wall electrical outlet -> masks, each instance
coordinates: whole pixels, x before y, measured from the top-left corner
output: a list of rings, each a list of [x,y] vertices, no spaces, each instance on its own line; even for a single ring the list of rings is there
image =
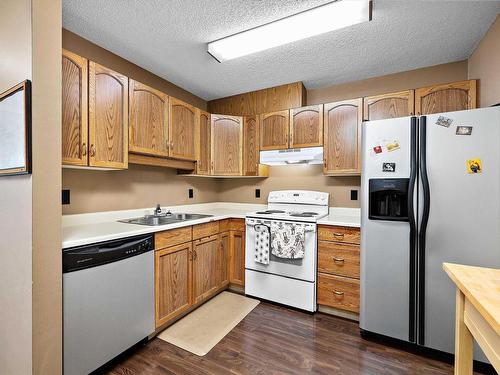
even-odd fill
[[[351,200],[358,200],[358,190],[351,190],[350,193]]]
[[[194,191],[191,187],[189,190],[188,188],[188,198],[190,198],[190,199],[194,197]]]
[[[68,189],[63,189],[62,192],[62,203],[63,205],[67,205],[70,204],[70,190]]]

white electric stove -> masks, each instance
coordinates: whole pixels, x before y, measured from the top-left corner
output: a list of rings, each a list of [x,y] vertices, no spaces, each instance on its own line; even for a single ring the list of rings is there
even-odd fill
[[[296,190],[269,192],[267,210],[246,214],[245,286],[245,294],[313,312],[316,311],[316,276],[317,254],[317,234],[316,221],[328,215],[329,211],[329,194],[323,192]],[[255,261],[255,225],[261,224],[271,227],[272,221],[278,221],[286,223],[299,223],[305,225],[305,256],[300,259],[283,259],[270,254],[269,264],[263,264]]]

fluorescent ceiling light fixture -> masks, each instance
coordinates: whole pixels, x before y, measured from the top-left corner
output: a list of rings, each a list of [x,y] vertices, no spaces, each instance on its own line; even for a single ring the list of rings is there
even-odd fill
[[[236,58],[268,49],[300,40],[371,20],[371,0],[338,0],[333,2],[245,31],[208,43],[208,53],[220,62]]]

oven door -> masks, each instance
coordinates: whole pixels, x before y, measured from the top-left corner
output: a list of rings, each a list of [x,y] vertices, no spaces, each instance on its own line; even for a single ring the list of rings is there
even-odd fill
[[[246,233],[245,256],[245,268],[251,270],[312,282],[316,281],[317,243],[316,223],[300,223],[306,225],[305,240],[305,256],[301,259],[285,259],[276,257],[270,253],[270,261],[268,265],[263,264],[255,261],[255,225],[259,224],[263,224],[270,227],[272,221],[279,221],[277,220],[269,220],[254,218],[246,218]],[[298,223],[295,221],[279,220],[280,222],[291,223]]]

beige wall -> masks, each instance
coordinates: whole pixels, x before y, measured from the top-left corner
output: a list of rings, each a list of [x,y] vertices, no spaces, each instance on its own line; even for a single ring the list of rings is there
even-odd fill
[[[0,322],[0,374],[11,374],[22,375],[31,373],[32,365],[32,235],[32,176],[12,176],[10,177],[0,177]],[[31,69],[31,0],[2,0],[0,8],[0,93],[26,79],[31,79],[32,74]]]
[[[98,171],[67,169],[63,169],[63,188],[71,190],[71,204],[63,206],[63,214],[152,207],[157,203],[164,205],[170,205],[212,202],[217,200],[218,181],[208,178],[178,176],[175,170],[163,168],[129,165],[129,169],[125,171]],[[194,188],[194,199],[188,199],[188,188]]]
[[[96,62],[136,80],[162,91],[167,94],[175,97],[193,105],[201,109],[206,110],[207,106],[207,102],[170,82],[159,77],[150,72],[91,42],[65,29],[62,29],[62,44],[64,48]]]
[[[61,0],[32,0],[33,51],[32,121],[33,190],[33,374],[62,374],[62,268],[61,245],[61,93],[61,39],[62,11]]]
[[[360,177],[329,177],[322,175],[322,165],[290,165],[288,166],[276,166],[270,167],[270,173],[268,178],[262,179],[226,179],[221,181],[221,183],[218,197],[220,201],[252,203],[266,203],[268,193],[273,190],[300,189],[322,191],[330,193],[330,205],[340,207],[359,207],[359,200],[355,201],[350,201],[350,189],[359,190],[360,182]],[[255,198],[255,188],[261,188],[261,198]]]
[[[479,102],[481,107],[486,107],[500,103],[500,16],[497,16],[496,20],[469,59],[468,70],[468,75],[470,79],[480,79],[479,90]]]
[[[332,102],[336,101],[399,91],[408,89],[421,87],[441,83],[445,83],[467,79],[467,60],[463,61],[438,65],[409,71],[392,74],[373,78],[313,89],[307,91],[307,101],[308,105]]]

